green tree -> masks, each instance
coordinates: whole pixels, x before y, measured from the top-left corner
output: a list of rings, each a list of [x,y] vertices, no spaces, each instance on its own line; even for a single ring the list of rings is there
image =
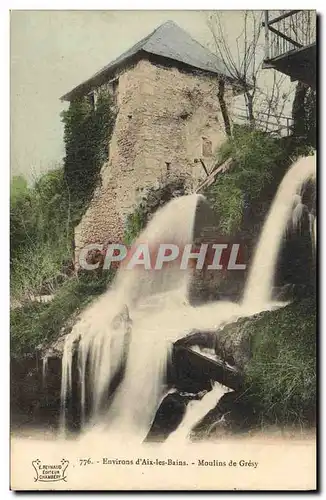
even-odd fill
[[[70,219],[70,201],[69,193],[62,168],[48,172],[35,182],[34,186],[28,187],[26,181],[22,178],[12,180],[11,187],[10,219],[11,289],[14,296],[19,299],[40,293],[44,287],[47,293],[51,293],[65,277],[67,270],[71,270],[73,255],[72,249],[73,229]]]

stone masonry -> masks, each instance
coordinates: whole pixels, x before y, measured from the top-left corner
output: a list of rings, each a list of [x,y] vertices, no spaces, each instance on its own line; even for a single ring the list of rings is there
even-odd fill
[[[101,169],[101,185],[95,190],[93,198],[84,216],[75,231],[76,258],[81,248],[87,244],[113,242],[121,240],[127,215],[131,213],[148,188],[159,183],[161,178],[170,172],[174,175],[179,172],[189,177],[189,182],[195,186],[206,175],[198,159],[202,159],[207,167],[211,167],[216,150],[225,139],[223,121],[217,96],[219,76],[199,71],[184,71],[172,65],[161,65],[144,58],[123,70],[115,80],[115,85],[117,113],[115,125],[109,147],[109,161]],[[226,90],[226,100],[231,104],[232,90],[230,85]]]

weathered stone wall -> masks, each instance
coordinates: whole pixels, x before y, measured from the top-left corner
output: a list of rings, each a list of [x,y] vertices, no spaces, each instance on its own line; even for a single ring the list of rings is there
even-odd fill
[[[146,189],[158,183],[160,178],[170,172],[181,172],[189,176],[189,182],[196,185],[205,174],[201,165],[196,159],[202,158],[209,169],[216,149],[225,139],[223,121],[217,97],[217,78],[204,74],[190,74],[173,67],[159,66],[143,59],[119,75],[116,98],[117,114],[115,126],[110,144],[109,162],[103,166],[101,173],[102,184],[96,191],[87,212],[76,229],[75,236],[76,252],[87,243],[115,241],[122,235],[125,218],[133,209],[141,197],[146,193]],[[231,101],[232,91],[228,90],[227,97]]]

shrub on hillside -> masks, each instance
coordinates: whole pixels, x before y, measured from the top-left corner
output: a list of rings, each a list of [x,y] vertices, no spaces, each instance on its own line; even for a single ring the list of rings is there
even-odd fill
[[[280,423],[284,425],[294,423],[298,424],[315,423],[316,415],[316,308],[315,297],[299,301],[278,310],[264,313],[260,317],[248,323],[250,330],[252,357],[246,369],[246,383],[257,408],[260,413],[262,423]]]
[[[56,169],[42,176],[31,188],[19,178],[14,178],[11,185],[10,222],[10,238],[11,246],[10,250],[11,264],[11,293],[18,300],[23,300],[31,296],[41,293],[52,293],[72,270],[73,256],[73,230],[70,218],[71,208],[68,190],[62,169]]]
[[[308,155],[313,153],[311,146],[291,138],[286,141],[272,136],[262,131],[243,126],[235,126],[233,130],[233,136],[226,141],[217,152],[217,161],[222,162],[230,158],[234,160],[226,172],[217,176],[214,183],[203,193],[208,199],[218,215],[220,222],[220,229],[223,234],[228,235],[238,231],[241,227],[245,211],[259,202],[271,186],[279,183],[287,168],[300,156]]]
[[[222,146],[218,152],[218,161],[222,162],[229,158],[234,160],[228,171],[217,177],[213,185],[208,188],[205,193],[220,219],[220,229],[223,234],[230,234],[240,228],[245,208],[257,200],[265,186],[272,181],[275,170],[284,159],[284,150],[278,140],[263,132],[245,127],[234,127],[234,134]]]

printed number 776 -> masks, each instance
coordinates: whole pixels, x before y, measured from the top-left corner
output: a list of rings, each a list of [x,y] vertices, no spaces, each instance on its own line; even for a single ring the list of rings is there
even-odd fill
[[[88,465],[92,463],[90,458],[86,459],[79,459],[80,465],[80,466],[85,465],[83,466]]]

